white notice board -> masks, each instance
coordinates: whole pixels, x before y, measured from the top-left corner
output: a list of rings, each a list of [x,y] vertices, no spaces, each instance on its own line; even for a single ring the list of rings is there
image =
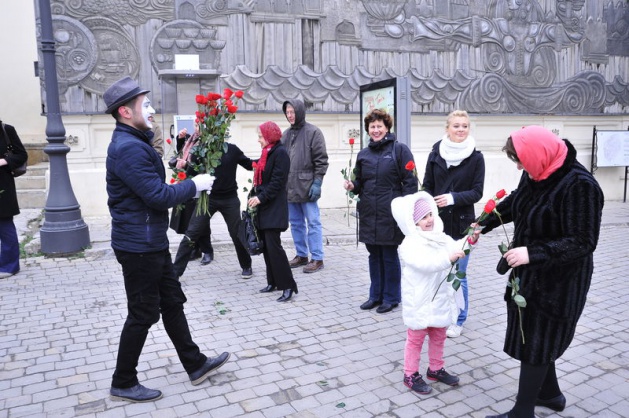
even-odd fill
[[[629,130],[625,131],[609,131],[597,130],[596,133],[597,143],[596,162],[596,166],[600,167],[629,166]]]

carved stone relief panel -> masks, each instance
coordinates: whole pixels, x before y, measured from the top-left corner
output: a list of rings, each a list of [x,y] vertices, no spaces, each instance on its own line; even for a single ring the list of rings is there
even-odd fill
[[[246,110],[276,110],[285,99],[300,97],[312,104],[315,111],[357,111],[359,85],[390,77],[405,76],[410,79],[413,112],[446,112],[457,106],[474,112],[565,113],[628,112],[629,96],[629,3],[625,0],[70,0],[52,0],[62,112],[102,112],[102,93],[113,82],[127,74],[165,99],[173,94],[172,82],[160,78],[163,72],[173,69],[175,54],[199,55],[200,69],[223,75],[219,80],[201,80],[198,86],[222,88],[226,86],[248,91],[241,107]]]

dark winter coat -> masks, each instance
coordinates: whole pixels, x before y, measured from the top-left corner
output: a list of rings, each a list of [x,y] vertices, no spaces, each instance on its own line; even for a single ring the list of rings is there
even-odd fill
[[[222,154],[220,161],[220,165],[214,169],[214,176],[215,178],[210,195],[210,200],[215,199],[226,199],[238,197],[238,187],[236,177],[238,164],[248,171],[252,171],[252,160],[246,156],[239,147],[231,143],[227,143],[227,151]],[[187,177],[191,178],[198,174],[194,168],[194,163],[198,164],[198,158],[193,154],[191,158],[193,164],[188,164],[186,171]]]
[[[262,230],[267,229],[278,229],[284,232],[288,227],[288,206],[286,186],[290,165],[290,160],[287,152],[284,146],[278,142],[269,152],[267,158],[265,168],[262,174],[262,180],[261,184],[255,187],[255,194],[260,201],[258,208],[256,219],[258,229]]]
[[[193,197],[196,193],[196,187],[192,180],[186,180],[180,183],[171,185],[165,183],[165,169],[161,158],[151,145],[152,131],[142,132],[125,124],[117,123],[108,149],[106,163],[106,177],[109,209],[112,219],[111,245],[113,249],[136,253],[154,252],[167,249],[169,245],[167,236],[168,222],[168,209]]]
[[[5,130],[10,139],[14,153],[11,157],[7,157],[7,139],[0,128],[0,158],[6,159],[8,164],[0,167],[0,218],[10,218],[20,213],[19,208],[16,191],[15,180],[12,174],[12,170],[24,164],[28,160],[28,155],[16,131],[13,126],[5,124]]]
[[[504,351],[512,357],[531,364],[548,364],[561,356],[571,343],[579,317],[583,311],[593,272],[593,253],[598,243],[604,197],[596,180],[576,159],[576,149],[567,140],[568,153],[564,164],[546,179],[541,181],[534,181],[524,172],[517,189],[498,205],[497,209],[505,223],[514,222],[513,248],[523,246],[527,247],[530,263],[514,269],[520,280],[520,293],[526,300],[527,306],[522,309],[525,344],[522,343],[517,306],[512,300],[510,287],[506,287],[505,298],[507,305],[508,319]],[[498,219],[494,214],[481,223],[486,226],[483,234],[501,225]]]
[[[414,160],[411,150],[404,144],[398,143],[393,132],[389,134],[379,142],[372,141],[358,153],[354,172],[357,177],[353,181],[354,187],[353,192],[360,197],[357,206],[359,218],[359,241],[366,244],[381,245],[399,245],[405,237],[393,217],[391,210],[391,202],[394,198],[418,192],[418,181],[413,171],[405,168],[407,163]],[[395,157],[393,154],[395,146]]]
[[[324,136],[319,128],[305,121],[306,112],[304,103],[300,100],[284,101],[283,108],[284,114],[288,104],[292,105],[295,111],[295,123],[283,133],[281,141],[285,146],[290,158],[290,171],[287,185],[288,201],[292,203],[302,203],[309,202],[309,191],[315,179],[322,182],[328,168],[328,158]]]
[[[465,231],[475,219],[474,203],[479,202],[483,195],[485,172],[485,163],[481,152],[474,150],[470,156],[462,161],[459,165],[448,168],[446,162],[439,153],[440,140],[433,147],[428,157],[422,188],[433,196],[445,194],[452,194],[454,201],[454,205],[439,208],[439,215],[444,224],[444,232],[453,238],[458,239],[463,237]]]

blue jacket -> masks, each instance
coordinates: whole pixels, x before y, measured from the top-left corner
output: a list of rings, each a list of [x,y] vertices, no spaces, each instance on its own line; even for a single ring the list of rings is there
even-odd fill
[[[167,236],[168,222],[168,209],[193,197],[196,193],[196,186],[190,179],[177,184],[171,185],[165,183],[165,169],[161,158],[151,145],[152,131],[142,132],[128,125],[117,123],[108,149],[106,163],[106,178],[109,208],[112,219],[111,245],[113,249],[136,253],[154,252],[168,249],[169,245]]]

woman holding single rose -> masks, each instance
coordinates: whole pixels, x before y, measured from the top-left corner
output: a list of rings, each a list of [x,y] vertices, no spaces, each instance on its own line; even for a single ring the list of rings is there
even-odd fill
[[[386,112],[377,108],[364,117],[364,127],[370,138],[369,144],[358,153],[354,170],[355,180],[345,180],[344,185],[345,190],[350,191],[359,196],[357,207],[359,222],[359,241],[364,243],[369,253],[369,270],[371,283],[368,300],[359,307],[364,310],[369,310],[379,305],[377,313],[386,313],[397,307],[401,300],[401,268],[397,250],[404,237],[391,213],[391,202],[394,198],[418,192],[418,181],[415,175],[413,154],[405,144],[398,143],[394,134],[390,132],[393,125],[393,118]],[[413,169],[407,170],[406,165],[412,165]]]
[[[255,220],[257,229],[261,239],[264,244],[263,253],[266,269],[267,286],[260,290],[261,294],[277,290],[282,290],[282,294],[276,301],[285,302],[291,299],[298,291],[286,253],[281,242],[281,232],[288,230],[288,204],[286,187],[288,180],[290,161],[287,151],[280,141],[282,133],[278,125],[270,121],[262,124],[258,127],[258,141],[261,145],[262,151],[254,172],[253,188],[253,195],[248,201],[248,207],[256,210]]]
[[[506,266],[502,273],[510,268],[519,282],[519,296],[525,300],[526,306],[518,306],[512,295],[512,287],[506,287],[504,296],[507,306],[507,323],[504,352],[521,362],[518,391],[515,404],[509,412],[487,418],[534,418],[534,406],[543,406],[560,412],[566,407],[566,399],[558,385],[555,364],[572,342],[575,334],[578,320],[584,308],[593,273],[593,253],[598,243],[604,198],[598,183],[587,169],[577,161],[577,152],[571,143],[540,126],[528,126],[511,133],[503,149],[519,170],[524,170],[517,188],[496,207],[500,217],[494,212],[478,223],[484,227],[483,234],[500,227],[502,223],[513,222],[514,231],[510,247],[501,260]]]

